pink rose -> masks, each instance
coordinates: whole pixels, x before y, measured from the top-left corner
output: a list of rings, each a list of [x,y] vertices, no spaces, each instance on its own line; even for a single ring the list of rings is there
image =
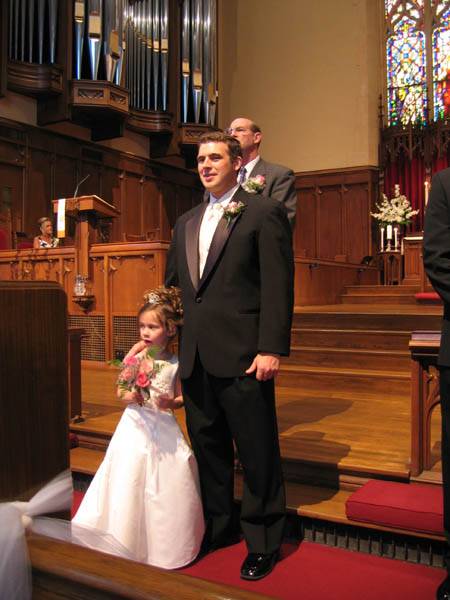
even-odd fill
[[[150,376],[152,374],[154,367],[154,361],[150,358],[146,358],[141,361],[139,368],[139,373],[144,373]]]
[[[132,369],[129,367],[125,367],[122,371],[120,375],[120,379],[128,381],[133,378],[134,373]]]
[[[254,178],[256,182],[262,185],[266,184],[265,183],[265,176],[263,175],[256,175]]]
[[[126,356],[123,361],[124,365],[131,366],[132,366],[136,365],[137,361],[137,358],[134,356]]]
[[[140,372],[137,377],[136,380],[136,384],[138,387],[145,388],[149,386],[150,382],[148,377],[146,373]]]

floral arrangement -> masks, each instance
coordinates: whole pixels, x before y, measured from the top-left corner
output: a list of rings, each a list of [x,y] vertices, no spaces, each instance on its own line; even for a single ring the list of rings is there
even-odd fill
[[[149,399],[149,388],[151,381],[155,376],[160,368],[154,361],[159,349],[154,347],[146,349],[146,351],[133,356],[126,356],[122,363],[113,363],[122,368],[117,380],[117,385],[120,391],[121,399],[126,392],[137,392],[138,397],[142,399],[142,403]]]
[[[400,194],[400,187],[397,183],[394,187],[394,197],[389,200],[385,194],[382,194],[382,200],[380,204],[375,204],[378,212],[374,213],[369,213],[383,226],[389,224],[394,224],[405,225],[410,223],[413,216],[419,213],[419,210],[413,210],[410,203],[405,195]]]
[[[235,202],[237,201],[231,201],[226,207],[223,211],[223,216],[227,221],[227,225],[229,225],[231,221],[245,210],[245,204],[241,201]]]
[[[249,177],[246,181],[242,183],[242,187],[246,192],[251,193],[261,193],[264,189],[266,184],[265,175],[257,175],[254,177]]]

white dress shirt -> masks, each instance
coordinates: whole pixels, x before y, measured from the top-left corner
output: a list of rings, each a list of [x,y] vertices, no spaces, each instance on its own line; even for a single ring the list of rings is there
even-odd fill
[[[260,159],[260,155],[259,154],[256,158],[249,162],[239,170],[238,175],[238,182],[241,184],[245,182],[248,178],[253,169],[257,163]],[[242,176],[242,173],[244,169],[245,171],[245,176]]]
[[[201,279],[215,230],[220,220],[223,216],[224,210],[231,200],[233,196],[239,187],[237,184],[218,199],[211,194],[210,193],[208,205],[204,213],[199,234],[199,276]]]

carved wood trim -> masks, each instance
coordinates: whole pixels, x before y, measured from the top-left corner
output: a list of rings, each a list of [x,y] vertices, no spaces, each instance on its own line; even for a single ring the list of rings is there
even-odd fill
[[[7,65],[7,70],[8,88],[13,91],[36,98],[63,93],[63,70],[61,66],[54,64],[36,64],[10,60]]]

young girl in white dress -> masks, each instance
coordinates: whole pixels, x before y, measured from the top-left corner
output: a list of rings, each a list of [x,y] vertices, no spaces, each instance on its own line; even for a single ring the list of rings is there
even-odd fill
[[[174,337],[182,321],[182,310],[179,292],[176,288],[158,288],[145,296],[145,302],[138,314],[141,341],[133,347],[124,359],[125,367],[118,379],[118,396],[127,406],[111,440],[105,457],[82,501],[73,522],[103,531],[111,535],[125,547],[137,561],[168,569],[183,567],[195,559],[199,551],[204,532],[204,525],[196,460],[177,423],[172,410],[182,404],[181,389],[178,377],[178,360],[168,350],[168,344]]]

